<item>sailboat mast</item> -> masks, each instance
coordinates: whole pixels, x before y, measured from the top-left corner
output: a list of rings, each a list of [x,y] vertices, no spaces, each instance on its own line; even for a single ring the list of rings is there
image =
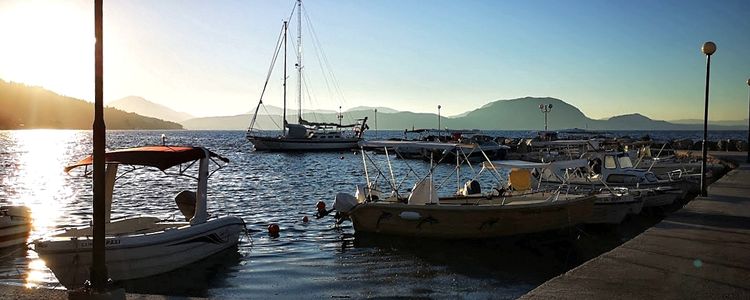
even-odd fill
[[[302,34],[301,17],[301,13],[302,7],[301,9],[302,2],[301,0],[297,0],[297,7],[298,11],[297,12],[298,22],[297,51],[298,51],[297,56],[298,62],[297,60],[298,82],[298,102],[299,114],[298,116],[299,120],[302,120],[302,67],[303,69],[302,62]]]
[[[283,117],[282,132],[282,136],[286,136],[287,118],[286,120],[287,100],[287,86],[286,82],[287,78],[287,42],[288,22],[284,20],[284,31],[283,35],[284,45],[284,56],[283,79]]]

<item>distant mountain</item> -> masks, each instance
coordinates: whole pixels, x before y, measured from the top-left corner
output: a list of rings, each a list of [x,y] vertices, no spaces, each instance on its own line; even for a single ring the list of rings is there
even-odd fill
[[[137,96],[130,96],[112,101],[106,104],[107,106],[119,109],[128,112],[136,113],[141,115],[160,119],[175,122],[179,122],[193,118],[195,117],[187,113],[175,111],[165,106],[158,104]]]
[[[94,107],[93,103],[60,95],[46,89],[0,80],[0,129],[31,129],[38,128],[61,129],[92,129]],[[107,129],[183,129],[180,124],[165,121],[119,110],[114,108],[105,108],[104,112]]]
[[[553,98],[539,98],[527,97],[518,99],[504,100],[500,100],[489,103],[480,108],[470,112],[463,117],[455,118],[457,124],[451,126],[457,128],[499,129],[514,130],[543,129],[544,123],[544,116],[539,110],[539,104],[552,104],[553,108],[551,113],[548,114],[548,124],[553,128],[590,128],[595,125],[593,120],[587,117],[577,108],[561,100]]]
[[[676,124],[664,121],[654,120],[640,114],[631,114],[616,116],[607,119],[597,120],[589,118],[577,108],[559,99],[547,97],[543,98],[526,97],[515,99],[493,101],[479,108],[454,117],[440,116],[440,126],[450,128],[497,130],[541,130],[544,126],[544,116],[539,110],[539,104],[552,104],[553,108],[548,115],[549,129],[554,130],[569,128],[584,128],[602,130],[694,130],[703,129],[699,124]],[[416,128],[438,128],[438,115],[431,113],[417,113],[402,111],[388,112],[382,108],[378,108],[377,120],[375,120],[374,108],[365,107],[361,110],[353,109],[345,113],[343,122],[350,123],[359,118],[368,117],[370,128],[397,130]],[[183,125],[189,129],[246,129],[249,124],[251,115],[191,119],[184,121]],[[269,116],[259,116],[256,121],[256,128],[276,130],[280,128],[281,118],[278,114]],[[307,114],[303,115],[306,120],[324,122],[337,122],[336,113],[320,114]],[[747,128],[743,126],[727,126],[711,125],[712,130],[735,130]],[[288,120],[296,120],[296,116],[288,116]]]
[[[263,105],[259,110],[259,115],[282,115],[283,111],[283,108],[272,105]],[[303,107],[304,113],[336,114],[336,111],[330,110],[314,110],[316,109],[309,110],[305,110]],[[291,114],[292,113],[296,113],[296,107],[289,106],[287,109],[287,113]],[[254,113],[254,109],[246,113],[251,115]]]
[[[748,119],[740,120],[729,120],[717,121],[713,121],[709,119],[709,125],[734,126],[743,126],[747,127],[748,123]],[[671,120],[667,122],[678,124],[703,124],[703,119],[681,119],[679,120]]]
[[[347,110],[346,112],[368,111],[374,111],[376,108],[378,111],[378,113],[397,113],[401,111],[399,111],[391,108],[383,107],[376,107],[362,106],[358,106]]]

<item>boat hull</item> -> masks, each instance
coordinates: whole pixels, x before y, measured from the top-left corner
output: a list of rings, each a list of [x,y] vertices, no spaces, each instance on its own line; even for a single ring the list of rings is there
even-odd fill
[[[31,229],[32,220],[28,208],[21,206],[6,207],[8,206],[0,208],[3,213],[0,217],[0,248],[9,247],[24,244],[26,243]]]
[[[349,214],[354,226],[355,231],[360,232],[407,236],[452,239],[471,239],[490,238],[538,232],[569,227],[586,221],[591,216],[594,200],[592,195],[568,200],[531,204],[481,205],[411,205],[400,203],[367,203],[356,206]]]
[[[348,138],[324,140],[310,139],[299,139],[279,137],[254,137],[248,136],[248,140],[254,145],[255,150],[260,151],[281,151],[285,152],[304,151],[334,151],[354,149],[358,147],[359,138]]]
[[[639,214],[644,206],[644,202],[640,199],[633,199],[633,197],[627,197],[629,198],[613,201],[596,201],[593,208],[593,212],[591,218],[585,223],[590,224],[621,224],[629,214]]]
[[[112,236],[106,238],[106,251],[105,255],[107,271],[112,281],[119,281],[147,277],[168,272],[196,262],[237,244],[245,223],[239,218],[229,216],[211,220],[203,224],[191,225],[149,234]],[[64,286],[70,289],[80,287],[88,278],[91,265],[91,255],[92,239],[88,238],[72,238],[45,240],[35,242],[35,250]]]

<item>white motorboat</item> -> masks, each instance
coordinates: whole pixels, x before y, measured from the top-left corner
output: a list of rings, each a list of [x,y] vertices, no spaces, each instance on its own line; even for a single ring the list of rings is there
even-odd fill
[[[233,216],[209,217],[207,209],[207,180],[211,173],[210,164],[215,165],[213,172],[222,167],[228,160],[202,147],[149,146],[106,152],[106,185],[105,198],[106,206],[105,227],[106,237],[105,246],[106,266],[111,280],[118,281],[146,277],[171,271],[193,263],[237,244],[241,233],[246,229],[242,218]],[[112,194],[119,164],[137,167],[154,167],[163,171],[179,165],[178,175],[182,175],[198,161],[197,192],[185,191],[179,193],[175,200],[186,221],[165,221],[155,217],[132,217],[110,222]],[[63,232],[34,242],[34,249],[54,273],[59,281],[69,289],[81,286],[88,277],[92,255],[92,226],[69,229]],[[92,165],[93,158],[89,156],[66,168],[66,172],[77,167]]]
[[[2,206],[0,209],[0,248],[9,247],[26,243],[31,229],[32,222],[30,210],[24,206]]]
[[[602,182],[600,177],[593,178],[587,177],[588,171],[588,161],[584,159],[570,160],[556,161],[548,164],[548,167],[542,169],[538,176],[541,185],[553,185],[564,184],[563,189],[569,192],[578,193],[593,194],[595,197],[594,207],[592,217],[585,223],[592,224],[620,224],[629,214],[639,214],[644,206],[643,192],[631,192],[629,188],[608,186],[606,183]],[[599,179],[598,183],[595,179]]]

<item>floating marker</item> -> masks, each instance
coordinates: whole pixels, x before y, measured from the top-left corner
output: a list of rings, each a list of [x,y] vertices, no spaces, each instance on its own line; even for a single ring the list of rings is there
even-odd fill
[[[268,227],[268,234],[273,237],[275,237],[279,235],[280,229],[278,225],[276,224],[270,224]]]

